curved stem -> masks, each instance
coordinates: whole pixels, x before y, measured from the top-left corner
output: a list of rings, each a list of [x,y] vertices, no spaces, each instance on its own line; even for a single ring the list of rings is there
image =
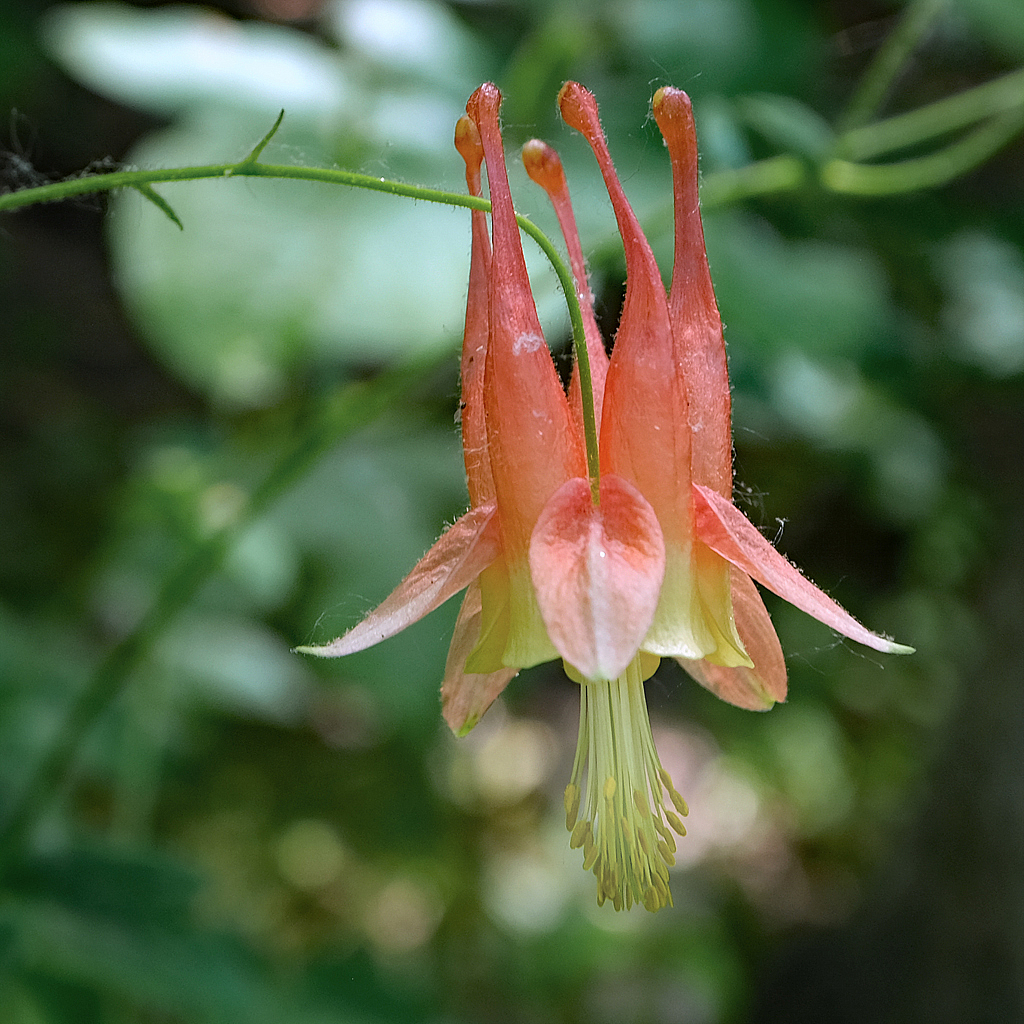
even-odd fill
[[[947,0],[913,0],[896,29],[889,35],[865,73],[839,125],[839,130],[843,132],[860,127],[874,116],[904,64],[934,21],[944,10]]]
[[[263,164],[248,159],[240,163],[162,169],[117,171],[74,178],[0,195],[0,212],[12,210],[38,203],[58,201],[82,195],[124,188],[137,189],[155,184],[207,179],[239,177],[261,177],[313,181],[372,190],[403,197],[490,211],[490,202],[476,197],[408,184],[344,170],[304,166]]]
[[[718,170],[702,178],[700,193],[702,210],[709,210],[759,196],[795,190],[808,182],[807,164],[793,155],[778,155],[757,161],[741,168]]]
[[[124,188],[136,189],[153,201],[180,227],[180,221],[166,202],[152,190],[152,184],[236,177],[257,177],[313,181],[371,190],[395,196],[490,212],[490,203],[482,198],[399,182],[348,171],[314,167],[262,164],[250,157],[238,164],[225,164],[156,170],[120,171],[68,180],[0,195],[0,213],[38,203],[58,201],[86,194]],[[598,443],[589,358],[587,353],[582,318],[571,273],[555,247],[540,228],[527,218],[517,213],[519,227],[536,242],[552,265],[562,288],[572,324],[573,342],[580,369],[582,389],[588,472],[594,487],[598,476]]]
[[[901,114],[848,131],[839,141],[835,155],[853,161],[865,160],[922,143],[976,123],[984,119],[1024,107],[1024,68],[994,80]]]
[[[592,494],[596,505],[599,493],[599,459],[598,440],[591,368],[585,337],[582,315],[576,291],[576,285],[570,270],[550,240],[527,218],[517,215],[521,228],[535,240],[555,269],[561,287],[566,297],[572,327],[574,352],[579,367],[587,464]]]
[[[821,168],[821,182],[832,191],[865,197],[879,197],[914,191],[943,184],[979,165],[1013,138],[1024,124],[1024,107],[991,119],[955,143],[927,156],[884,165],[866,165],[838,159],[830,161]]]
[[[490,212],[490,203],[482,198],[399,182],[343,170],[302,166],[263,164],[256,159],[277,125],[244,162],[153,170],[119,171],[71,179],[0,195],[0,213],[39,203],[59,201],[87,194],[126,188],[135,189],[152,201],[180,227],[181,223],[165,200],[151,189],[154,184],[237,177],[256,177],[312,181],[365,189],[401,197]],[[579,363],[584,395],[584,422],[587,440],[588,470],[592,480],[596,479],[598,468],[596,425],[590,370],[580,310],[571,273],[554,246],[541,229],[527,218],[516,214],[520,228],[536,242],[552,265],[561,284],[572,323],[573,341]]]

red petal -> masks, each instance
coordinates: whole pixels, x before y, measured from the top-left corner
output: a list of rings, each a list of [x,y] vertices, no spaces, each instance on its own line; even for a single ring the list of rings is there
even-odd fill
[[[664,574],[665,554],[661,530],[653,509],[634,486],[614,474],[601,477],[599,506],[592,502],[589,480],[572,478],[554,494],[538,520],[530,543],[530,570],[545,626],[558,652],[586,678],[615,679],[624,672],[637,651],[652,622]]]
[[[558,219],[570,260],[583,322],[586,346],[589,361],[597,431],[600,430],[608,358],[593,309],[593,298],[589,285],[585,262],[563,167],[557,152],[541,140],[533,139],[525,144],[522,151],[523,164],[531,178],[546,191]],[[583,432],[582,397],[578,362],[574,364],[569,387],[569,400],[579,431]]]
[[[668,302],[679,365],[686,384],[692,440],[692,478],[730,498],[732,493],[732,451],[728,371],[722,326],[709,270],[699,207],[697,141],[690,99],[682,90],[664,86],[655,93],[652,111],[666,142],[673,170],[675,230],[675,256]]]
[[[475,91],[466,107],[479,132],[485,156],[492,209],[492,253],[489,299],[489,326],[484,385],[488,448],[506,551],[511,560],[525,558],[531,532],[545,502],[568,478],[586,473],[583,443],[575,426],[537,316],[508,183],[498,117],[501,95],[495,85],[487,83]]]
[[[452,525],[436,542],[395,590],[374,610],[344,635],[323,646],[307,646],[296,648],[296,652],[328,657],[340,657],[368,648],[396,634],[425,616],[471,583],[497,556],[500,550],[495,506],[491,503],[470,510]]]
[[[563,119],[586,138],[595,154],[614,210],[625,251],[627,282],[620,322],[608,370],[600,442],[602,471],[621,475],[636,484],[657,513],[667,544],[686,551],[692,534],[690,499],[690,436],[685,385],[677,365],[665,291],[654,256],[615,172],[593,95],[576,82],[566,82],[558,96]]]
[[[465,668],[466,659],[477,643],[480,634],[482,603],[480,585],[476,581],[468,587],[455,626],[446,664],[444,678],[441,689],[442,709],[445,720],[456,735],[463,736],[471,730],[517,672],[516,668],[505,668],[489,673],[466,673]]]
[[[710,488],[694,483],[693,487],[696,533],[704,543],[773,592],[842,634],[883,653],[912,653],[913,649],[882,637],[870,631],[800,573],[798,569],[775,549],[732,503]]]
[[[471,504],[475,506],[494,499],[494,488],[487,448],[484,402],[484,374],[489,327],[488,308],[488,294],[491,263],[491,250],[485,212],[473,210],[472,215],[472,252],[461,366],[462,389],[461,424],[464,458]],[[484,153],[478,130],[467,114],[456,124],[455,145],[465,161],[467,188],[472,196],[481,196],[481,167]]]
[[[733,567],[731,577],[731,596],[737,631],[755,667],[727,667],[710,663],[706,660],[696,661],[678,659],[680,665],[702,685],[720,698],[736,706],[750,710],[766,710],[786,697],[787,669],[777,635],[755,585],[747,574]]]

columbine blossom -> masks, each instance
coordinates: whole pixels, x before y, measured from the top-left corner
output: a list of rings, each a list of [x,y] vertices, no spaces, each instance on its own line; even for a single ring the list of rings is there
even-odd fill
[[[350,631],[327,645],[299,650],[331,658],[355,652],[389,638],[465,588],[442,684],[443,715],[456,734],[468,732],[519,669],[559,657],[582,691],[579,741],[565,800],[567,829],[597,879],[598,901],[655,910],[672,902],[667,878],[688,808],[657,757],[642,688],[664,655],[675,658],[700,684],[738,707],[763,710],[786,697],[786,668],[777,637],[753,579],[844,635],[885,653],[911,650],[869,631],[799,573],[732,504],[730,398],[722,327],[709,274],[698,205],[696,141],[689,98],[679,90],[664,87],[655,94],[652,111],[667,143],[675,183],[675,260],[667,294],[652,253],[615,173],[592,94],[570,81],[558,95],[563,119],[589,141],[605,181],[626,253],[627,284],[620,324],[609,360],[599,334],[562,166],[553,149],[535,139],[524,147],[523,163],[555,207],[572,265],[583,318],[589,374],[576,363],[567,395],[559,380],[534,305],[506,173],[499,123],[500,92],[488,83],[474,93],[455,132],[471,195],[481,195],[481,163],[486,165],[492,211],[490,242],[483,212],[473,212],[471,270],[462,360],[462,436],[471,507],[435,544],[389,597]]]

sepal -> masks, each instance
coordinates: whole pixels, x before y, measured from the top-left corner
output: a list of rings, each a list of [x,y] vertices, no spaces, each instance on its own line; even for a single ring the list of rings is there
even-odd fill
[[[768,710],[777,702],[785,701],[787,686],[787,672],[783,653],[771,620],[754,583],[746,573],[733,567],[731,574],[731,599],[736,629],[752,662],[752,666],[725,666],[705,660],[677,659],[680,665],[699,683],[722,700],[744,709],[759,711]]]
[[[340,657],[363,650],[393,636],[428,614],[471,583],[500,553],[500,540],[495,504],[488,503],[470,510],[446,530],[406,577],[384,601],[348,632],[325,645],[296,647],[295,652],[327,657]]]
[[[504,667],[489,673],[466,672],[466,659],[479,641],[481,629],[482,597],[479,582],[474,582],[468,588],[457,618],[449,651],[441,690],[442,712],[446,722],[456,736],[464,736],[476,725],[493,702],[517,673],[517,669]]]
[[[704,543],[773,592],[843,635],[883,653],[896,654],[912,654],[914,649],[871,632],[810,581],[776,549],[732,503],[712,489],[699,484],[693,484],[696,534]]]

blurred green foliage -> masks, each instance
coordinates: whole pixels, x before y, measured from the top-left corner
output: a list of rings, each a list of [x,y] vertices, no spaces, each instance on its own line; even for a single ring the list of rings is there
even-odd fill
[[[454,411],[469,243],[466,212],[302,182],[206,181],[160,186],[186,230],[132,193],[5,214],[0,242],[0,501],[0,824],[29,805],[23,842],[6,845],[0,880],[0,1021],[22,1024],[263,1021],[784,1022],[1008,1022],[1024,1013],[1024,668],[1024,543],[1024,149],[1008,120],[1007,144],[939,187],[861,198],[827,186],[828,160],[954,160],[970,119],[872,151],[872,125],[995,81],[1009,83],[982,127],[1013,115],[1024,33],[1018,0],[798,3],[783,0],[443,3],[420,0],[236,0],[220,8],[32,1],[0,10],[0,171],[4,191],[116,166],[175,166],[242,159],[285,107],[268,160],[330,166],[461,190],[451,130],[470,91],[485,78],[502,85],[508,150],[537,134],[561,149],[607,334],[613,335],[624,271],[610,210],[586,146],[556,121],[553,95],[567,76],[595,91],[624,185],[666,270],[671,246],[669,166],[646,104],[665,81],[693,95],[700,134],[709,255],[731,349],[738,501],[791,558],[865,622],[919,648],[914,658],[885,660],[843,643],[791,607],[771,604],[792,676],[789,703],[758,716],[719,703],[668,665],[647,685],[659,750],[694,812],[673,884],[677,906],[656,916],[600,911],[561,824],[561,793],[575,745],[576,688],[550,666],[524,674],[467,740],[455,741],[440,724],[437,694],[454,607],[343,663],[308,664],[288,648],[336,636],[386,593],[466,503]],[[543,319],[556,346],[569,335],[552,274],[528,247]],[[512,166],[516,203],[549,228],[542,195]],[[876,58],[916,19],[922,29],[886,79]],[[56,752],[54,785],[27,789]],[[85,741],[59,749],[77,715]],[[388,371],[415,358],[415,375]]]

